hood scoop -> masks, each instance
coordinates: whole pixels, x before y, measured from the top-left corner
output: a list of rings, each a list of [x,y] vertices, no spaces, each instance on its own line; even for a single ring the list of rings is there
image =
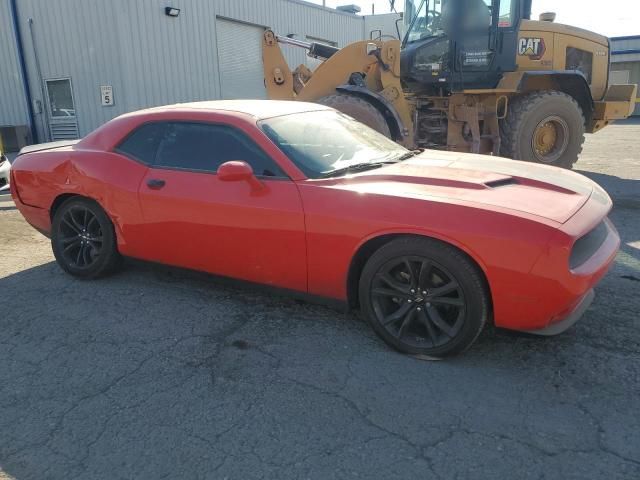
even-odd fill
[[[491,188],[497,188],[509,186],[513,185],[517,185],[520,183],[514,178],[506,178],[504,179],[496,180],[485,183],[486,187]]]

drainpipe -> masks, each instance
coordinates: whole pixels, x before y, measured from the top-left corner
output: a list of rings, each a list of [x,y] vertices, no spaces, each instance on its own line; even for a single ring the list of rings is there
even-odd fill
[[[18,17],[18,13],[17,9],[16,0],[10,0],[10,10],[13,23],[16,43],[18,52],[18,57],[24,91],[26,96],[30,128],[33,142],[38,144],[38,137],[33,106],[33,100],[28,79],[23,45]]]
[[[33,18],[28,18],[28,22],[36,70],[37,76],[40,81],[41,94],[43,103],[42,125],[48,142],[53,140],[50,124],[46,121],[49,117],[49,113],[46,90],[44,79],[42,75],[38,53],[37,49],[33,24],[34,24]]]

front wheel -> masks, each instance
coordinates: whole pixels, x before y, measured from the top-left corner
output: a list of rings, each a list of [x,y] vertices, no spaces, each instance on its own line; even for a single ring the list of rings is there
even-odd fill
[[[463,352],[473,344],[483,329],[487,319],[489,306],[489,295],[482,276],[478,268],[470,259],[453,247],[431,239],[409,237],[392,241],[379,249],[366,264],[360,280],[359,294],[362,311],[374,330],[387,344],[404,353],[434,357],[444,357]]]
[[[52,224],[52,232],[51,239],[53,252],[57,262],[67,273],[80,278],[89,279],[100,277],[112,272],[119,266],[121,258],[117,250],[114,228],[109,218],[100,206],[94,201],[83,198],[71,198],[62,204],[56,211]]]
[[[391,138],[391,132],[388,124],[383,114],[375,107],[370,103],[363,99],[355,96],[343,93],[337,93],[318,99],[317,103],[333,108],[347,115],[377,131],[388,138]]]

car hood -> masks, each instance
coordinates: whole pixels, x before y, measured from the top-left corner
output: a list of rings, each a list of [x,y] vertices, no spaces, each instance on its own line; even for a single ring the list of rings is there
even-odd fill
[[[565,223],[587,202],[597,185],[582,175],[563,169],[525,162],[487,156],[433,151],[426,151],[418,156],[403,162],[349,177],[345,177],[342,184],[335,187],[349,189],[363,193],[375,193],[406,197],[440,199],[520,212],[540,217],[559,223]]]

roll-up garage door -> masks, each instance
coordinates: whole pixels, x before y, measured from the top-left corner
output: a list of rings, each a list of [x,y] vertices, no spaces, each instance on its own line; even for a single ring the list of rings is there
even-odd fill
[[[264,28],[224,19],[217,19],[217,41],[222,99],[258,98],[262,99],[266,98],[266,92],[264,86],[264,76],[262,56],[262,37]]]

